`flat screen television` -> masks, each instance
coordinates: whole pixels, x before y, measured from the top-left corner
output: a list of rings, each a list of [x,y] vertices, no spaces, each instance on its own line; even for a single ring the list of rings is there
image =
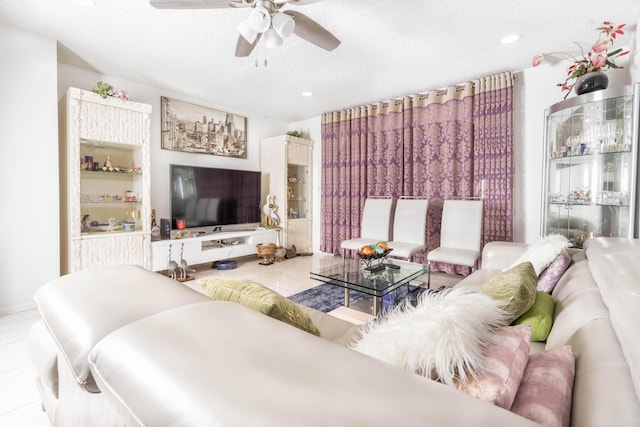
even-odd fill
[[[171,197],[171,212],[172,226],[175,230],[177,220],[184,220],[187,227],[199,227],[257,223],[261,222],[261,172],[190,166],[178,165],[170,165]]]

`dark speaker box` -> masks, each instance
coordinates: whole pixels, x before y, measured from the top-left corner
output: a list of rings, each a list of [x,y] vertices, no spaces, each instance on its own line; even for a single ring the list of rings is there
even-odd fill
[[[160,220],[161,224],[160,227],[161,239],[166,240],[171,238],[171,221],[168,219],[164,219],[164,218]]]

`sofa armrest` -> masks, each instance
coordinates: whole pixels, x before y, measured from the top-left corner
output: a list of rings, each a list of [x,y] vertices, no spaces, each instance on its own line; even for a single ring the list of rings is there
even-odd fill
[[[486,244],[483,249],[481,260],[481,269],[501,270],[508,267],[522,255],[527,250],[527,245],[523,243],[495,241]]]
[[[51,395],[53,399],[58,399],[58,368],[57,347],[53,339],[47,330],[43,321],[39,319],[32,327],[28,335],[27,344],[30,361],[44,389],[46,396],[41,396],[43,401],[47,400],[47,396]]]
[[[36,291],[34,298],[43,321],[60,351],[60,357],[65,358],[76,380],[88,390],[94,392],[98,391],[91,377],[88,362],[88,355],[95,344],[108,334],[127,324],[168,309],[209,300],[209,298],[186,287],[181,285],[176,281],[133,265],[121,265],[104,267],[72,273],[55,279],[47,283]]]

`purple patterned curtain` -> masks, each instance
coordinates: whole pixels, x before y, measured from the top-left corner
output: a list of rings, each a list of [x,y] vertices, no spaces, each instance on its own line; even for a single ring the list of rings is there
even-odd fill
[[[485,197],[484,242],[495,240],[512,240],[512,185],[513,173],[511,169],[512,81],[510,72],[438,91],[408,96],[398,100],[322,114],[321,252],[339,254],[342,241],[359,235],[361,213],[366,196],[426,196],[430,200],[426,231],[427,251],[415,257],[413,261],[426,263],[426,252],[439,246],[441,214],[443,201],[448,198]],[[468,275],[469,268],[442,264],[432,266],[433,270]]]
[[[451,86],[445,91],[433,91],[423,95],[415,95],[405,99],[405,164],[411,165],[406,168],[405,181],[405,195],[426,196],[429,200],[426,228],[426,252],[414,256],[414,261],[426,263],[426,253],[440,245],[440,227],[442,215],[443,201],[449,198],[467,198],[473,196],[473,84],[469,82],[463,86]],[[466,274],[470,270],[466,267],[433,263],[432,271],[445,271],[451,274]]]
[[[474,181],[476,188],[476,195],[480,195],[484,200],[483,241],[513,241],[513,185],[512,138],[513,82],[512,73],[503,73],[479,79],[476,83],[474,102]]]
[[[365,199],[370,196],[388,196],[397,197],[402,194],[403,177],[402,150],[403,122],[401,101],[362,106],[336,112],[322,114],[322,168],[321,191],[321,251],[336,254],[340,253],[340,243],[344,240],[359,236],[361,216]]]

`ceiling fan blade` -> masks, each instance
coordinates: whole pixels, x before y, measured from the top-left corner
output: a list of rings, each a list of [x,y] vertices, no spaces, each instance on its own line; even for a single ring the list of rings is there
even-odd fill
[[[293,17],[295,21],[295,25],[294,34],[328,51],[332,51],[340,45],[340,41],[323,27],[319,24],[307,16],[296,11],[287,10],[282,12]]]
[[[237,6],[251,5],[252,1],[232,0],[150,0],[150,5],[155,8],[160,9],[210,9],[225,8]]]
[[[249,43],[243,36],[239,35],[237,42],[235,56],[238,57],[245,57],[249,56],[257,44],[263,34],[259,33],[253,43]]]

